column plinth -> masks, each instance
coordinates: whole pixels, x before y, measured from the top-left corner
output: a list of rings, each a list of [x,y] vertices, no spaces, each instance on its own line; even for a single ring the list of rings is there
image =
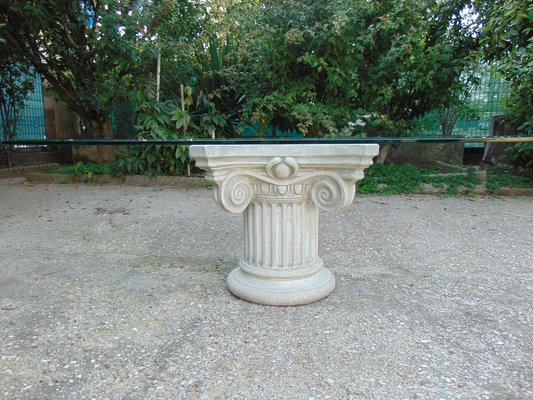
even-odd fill
[[[215,199],[224,210],[244,214],[244,254],[237,268],[230,273],[227,279],[228,289],[238,297],[255,303],[273,305],[298,305],[314,302],[330,294],[335,289],[335,279],[332,273],[324,267],[321,259],[318,255],[318,208],[329,211],[338,210],[352,203],[355,192],[355,182],[363,177],[363,170],[372,163],[372,157],[377,155],[379,146],[371,144],[312,144],[308,145],[199,145],[190,147],[190,154],[196,161],[197,166],[207,171],[207,178],[214,181]]]

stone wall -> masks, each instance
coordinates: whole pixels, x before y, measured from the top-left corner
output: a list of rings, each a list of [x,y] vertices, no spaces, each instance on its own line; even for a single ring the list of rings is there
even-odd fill
[[[437,161],[452,164],[463,164],[464,143],[426,143],[414,142],[412,143],[402,143],[398,146],[394,146],[390,151],[387,161],[390,163],[399,164],[411,163],[417,166],[431,166]]]

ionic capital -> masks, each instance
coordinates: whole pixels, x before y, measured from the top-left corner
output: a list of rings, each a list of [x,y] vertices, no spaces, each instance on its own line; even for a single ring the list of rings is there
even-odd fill
[[[372,158],[377,151],[377,145],[357,145],[353,148],[349,145],[265,145],[256,147],[244,145],[228,145],[224,146],[191,146],[190,153],[195,160],[197,166],[207,171],[207,178],[214,182],[215,199],[222,208],[233,213],[243,212],[252,201],[289,203],[312,200],[317,206],[326,211],[333,211],[348,206],[353,200],[355,192],[355,182],[363,177],[363,170],[372,163]]]

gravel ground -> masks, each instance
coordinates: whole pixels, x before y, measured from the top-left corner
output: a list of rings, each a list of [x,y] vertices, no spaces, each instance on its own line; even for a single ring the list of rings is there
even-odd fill
[[[306,306],[285,308],[254,305],[233,297],[225,288],[224,277],[233,269],[242,250],[241,217],[218,210],[208,189],[57,185],[23,185],[15,180],[0,180],[0,399],[451,399],[533,399],[532,270],[533,198],[526,198],[398,196],[388,197],[358,196],[353,205],[340,213],[321,214],[320,252],[325,263],[337,276],[337,288],[328,298]]]

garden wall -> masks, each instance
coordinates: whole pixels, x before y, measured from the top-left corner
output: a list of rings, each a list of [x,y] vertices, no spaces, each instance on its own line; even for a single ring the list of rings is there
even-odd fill
[[[420,143],[414,142],[412,143],[402,143],[392,148],[387,159],[388,163],[401,164],[410,163],[419,166],[431,166],[437,161],[452,164],[463,164],[464,143]]]

